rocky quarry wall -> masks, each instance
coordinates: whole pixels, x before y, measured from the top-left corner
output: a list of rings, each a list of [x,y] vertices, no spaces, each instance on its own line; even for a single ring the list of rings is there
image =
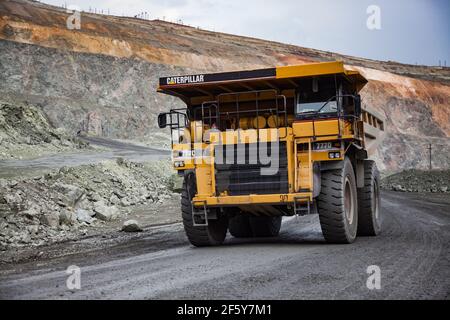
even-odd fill
[[[65,152],[90,149],[88,144],[71,135],[68,135],[64,130],[58,129],[51,125],[40,107],[26,103],[22,103],[17,101],[9,102],[4,100],[0,96],[0,160],[14,158],[18,159],[39,157],[43,153],[47,154],[52,153]]]
[[[148,21],[82,13],[82,30],[69,30],[64,26],[68,14],[57,8],[37,3],[16,0],[0,3],[0,94],[14,99],[40,105],[51,123],[72,133],[87,129],[91,133],[108,137],[151,142],[169,138],[168,133],[156,129],[156,116],[158,112],[182,105],[177,99],[155,93],[159,76],[200,72],[216,72],[339,59],[363,73],[371,81],[362,92],[364,104],[386,116],[386,137],[374,157],[382,170],[393,171],[406,168],[426,168],[428,164],[427,144],[433,145],[433,167],[448,168],[450,163],[450,69],[403,65],[391,62],[380,62],[261,40],[211,32],[160,21]]]

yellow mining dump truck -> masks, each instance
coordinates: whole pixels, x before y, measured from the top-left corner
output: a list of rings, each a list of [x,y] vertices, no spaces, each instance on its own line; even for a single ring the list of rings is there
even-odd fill
[[[327,62],[247,71],[167,77],[160,79],[159,92],[180,98],[187,107],[158,115],[159,128],[170,127],[172,134],[173,166],[184,178],[181,207],[185,231],[190,242],[196,246],[220,245],[224,240],[228,230],[233,237],[273,237],[279,234],[282,217],[318,213],[324,237],[329,243],[352,243],[357,235],[374,236],[380,232],[380,211],[379,174],[374,162],[368,159],[368,143],[376,140],[384,125],[380,117],[362,109],[359,92],[368,81],[359,73],[346,69],[342,62]]]

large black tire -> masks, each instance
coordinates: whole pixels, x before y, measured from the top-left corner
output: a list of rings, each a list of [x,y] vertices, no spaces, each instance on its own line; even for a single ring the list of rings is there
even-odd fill
[[[357,234],[358,220],[357,192],[355,175],[350,160],[346,158],[342,169],[323,171],[321,174],[321,192],[317,199],[318,211],[323,235],[326,241],[330,243],[352,243],[355,239]]]
[[[196,180],[194,174],[187,174],[184,178],[181,202],[182,218],[184,227],[187,237],[191,244],[197,247],[214,246],[221,245],[225,239],[228,227],[228,219],[225,215],[221,215],[218,211],[218,219],[208,220],[208,226],[194,227],[193,222],[191,201],[196,193]]]
[[[374,161],[370,160],[366,160],[364,163],[364,187],[358,189],[358,236],[377,236],[381,231],[380,199],[380,177],[379,172]]]
[[[232,236],[236,238],[249,238],[253,236],[253,233],[251,227],[250,228],[249,215],[247,214],[239,214],[229,219],[229,231]]]
[[[249,220],[251,229],[254,237],[274,237],[278,236],[281,227],[282,217],[280,216],[272,217],[250,216]]]

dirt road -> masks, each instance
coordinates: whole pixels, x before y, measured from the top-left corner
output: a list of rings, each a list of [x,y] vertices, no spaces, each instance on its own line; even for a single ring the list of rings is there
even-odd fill
[[[376,238],[359,238],[353,245],[328,245],[324,243],[316,214],[300,218],[298,222],[293,218],[284,219],[281,236],[275,239],[240,240],[229,238],[223,247],[198,249],[187,244],[181,224],[148,228],[141,234],[118,234],[83,240],[40,249],[53,258],[40,259],[19,264],[0,265],[0,298],[35,299],[177,299],[181,298],[210,299],[360,299],[364,298],[395,299],[450,299],[450,199],[448,195],[393,193],[383,193],[382,207],[384,216],[382,235]],[[81,289],[71,291],[66,288],[66,267],[73,265],[81,267]],[[375,264],[381,268],[381,290],[370,290],[366,287],[367,267]]]

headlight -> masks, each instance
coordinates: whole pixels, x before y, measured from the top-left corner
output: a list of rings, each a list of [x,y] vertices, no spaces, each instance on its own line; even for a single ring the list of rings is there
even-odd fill
[[[329,158],[332,159],[337,159],[341,158],[341,156],[340,152],[330,152],[329,154]]]
[[[183,167],[185,166],[185,162],[183,161],[176,161],[175,163],[174,161],[174,166],[177,168]]]

